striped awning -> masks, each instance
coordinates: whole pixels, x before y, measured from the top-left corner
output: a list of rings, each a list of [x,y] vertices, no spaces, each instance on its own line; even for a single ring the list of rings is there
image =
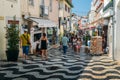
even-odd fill
[[[57,27],[57,24],[54,22],[50,20],[46,19],[36,18],[31,17],[27,19],[31,20],[32,20],[32,21],[37,23],[39,27]]]

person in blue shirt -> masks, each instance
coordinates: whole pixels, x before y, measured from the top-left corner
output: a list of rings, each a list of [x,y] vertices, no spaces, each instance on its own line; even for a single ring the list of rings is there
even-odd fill
[[[68,45],[69,40],[66,36],[65,34],[62,39],[63,50],[64,56],[66,54]]]

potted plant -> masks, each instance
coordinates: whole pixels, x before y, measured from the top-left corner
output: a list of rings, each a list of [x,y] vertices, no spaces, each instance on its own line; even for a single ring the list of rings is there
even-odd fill
[[[19,53],[19,27],[16,23],[16,17],[13,18],[15,19],[11,22],[10,26],[7,26],[6,28],[6,32],[7,46],[6,52],[7,60],[10,61],[17,61]]]

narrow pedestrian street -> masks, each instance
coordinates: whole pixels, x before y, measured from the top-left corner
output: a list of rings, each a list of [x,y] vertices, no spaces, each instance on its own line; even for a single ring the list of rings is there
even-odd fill
[[[39,56],[37,57],[32,55],[33,60],[24,60],[23,58],[19,58],[19,61],[17,62],[10,62],[0,61],[0,80],[120,80],[120,65],[119,65],[114,61],[106,55],[98,56],[92,56],[85,53],[84,52],[84,46],[82,46],[81,53],[79,54],[75,54],[71,48],[68,49],[67,54],[68,55],[63,55],[61,50],[60,52],[58,48],[53,48],[48,51],[48,56],[49,54],[48,60],[44,61],[40,59],[42,58]]]

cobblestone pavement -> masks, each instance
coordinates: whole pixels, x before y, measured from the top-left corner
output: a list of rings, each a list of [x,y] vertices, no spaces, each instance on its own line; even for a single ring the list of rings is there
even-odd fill
[[[83,53],[83,48],[81,52],[82,53],[76,54],[69,48],[67,54],[68,55],[62,55],[62,51],[60,51],[56,48],[54,49],[49,50],[48,55],[49,53],[49,59],[46,61],[41,60],[41,58],[40,56],[36,57],[37,56],[32,56],[33,60],[25,60],[21,58],[18,62],[10,62],[0,61],[0,80],[120,80],[120,65],[117,65],[116,62],[112,61],[112,59],[105,55],[101,56],[91,56],[87,54]]]

